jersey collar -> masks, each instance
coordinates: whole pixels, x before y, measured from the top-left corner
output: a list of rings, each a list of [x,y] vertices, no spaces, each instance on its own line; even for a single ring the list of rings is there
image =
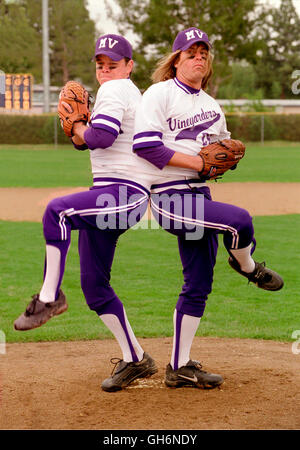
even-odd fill
[[[196,89],[189,86],[180,81],[175,77],[173,80],[174,80],[175,84],[185,92],[188,94],[200,94],[198,93],[202,90],[200,89]]]

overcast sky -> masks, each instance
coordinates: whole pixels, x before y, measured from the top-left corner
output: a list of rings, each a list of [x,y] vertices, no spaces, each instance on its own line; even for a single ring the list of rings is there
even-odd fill
[[[106,10],[104,0],[87,0],[88,8],[91,17],[96,23],[97,28],[98,28],[105,33],[118,33],[116,25],[112,20],[108,19],[105,12]],[[265,4],[269,4],[278,7],[282,0],[265,0]],[[300,0],[293,0],[294,5],[300,16]],[[109,4],[114,7],[117,12],[119,7],[118,7],[113,0],[109,0]],[[132,34],[125,35],[133,42],[134,38]]]

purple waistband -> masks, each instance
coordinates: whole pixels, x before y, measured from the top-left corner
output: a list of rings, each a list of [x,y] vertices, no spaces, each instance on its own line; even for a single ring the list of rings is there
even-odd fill
[[[121,184],[133,186],[143,190],[148,195],[150,195],[150,193],[148,189],[147,189],[143,186],[131,180],[119,178],[107,177],[96,177],[98,178],[93,178],[93,182],[104,182]],[[95,188],[97,188],[97,186],[92,186]]]
[[[151,187],[151,189],[161,188],[164,187],[168,187],[172,186],[186,184],[188,187],[190,184],[199,183],[203,183],[199,178],[197,179],[179,180],[173,181],[157,184],[153,184]]]

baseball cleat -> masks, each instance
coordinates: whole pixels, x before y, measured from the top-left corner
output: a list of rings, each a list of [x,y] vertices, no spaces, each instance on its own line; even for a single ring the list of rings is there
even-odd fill
[[[212,389],[221,385],[224,381],[221,375],[206,372],[202,370],[202,364],[198,361],[189,360],[187,364],[183,366],[176,370],[172,368],[171,364],[168,364],[166,368],[165,383],[168,387],[180,387],[187,386],[206,389]]]
[[[249,273],[243,272],[240,268],[239,262],[233,258],[229,257],[228,261],[231,267],[235,270],[240,274],[246,277],[249,281],[254,283],[258,287],[265,290],[275,291],[279,290],[283,287],[284,283],[281,277],[275,272],[265,266],[265,262],[261,263],[255,262],[255,268],[253,272]]]
[[[53,302],[44,303],[39,300],[39,294],[36,294],[32,297],[32,301],[28,305],[24,313],[17,318],[14,323],[14,327],[16,330],[23,331],[30,330],[39,327],[45,323],[54,316],[61,314],[67,310],[68,306],[64,293],[60,289],[58,299]]]
[[[104,380],[101,387],[104,391],[110,392],[114,392],[122,389],[126,387],[136,379],[139,378],[147,378],[156,373],[158,370],[153,359],[145,352],[142,360],[138,362],[126,362],[118,358],[112,358],[111,361],[115,366],[112,373],[111,377]]]

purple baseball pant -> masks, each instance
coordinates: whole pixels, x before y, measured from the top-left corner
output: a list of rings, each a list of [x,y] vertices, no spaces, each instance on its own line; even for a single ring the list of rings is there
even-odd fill
[[[112,179],[113,183],[102,186],[93,187],[87,191],[69,195],[54,199],[48,204],[43,218],[44,236],[47,244],[56,247],[60,250],[61,258],[60,276],[56,292],[56,299],[63,277],[66,258],[70,243],[72,230],[79,230],[79,238],[78,245],[80,258],[81,276],[81,284],[88,306],[99,314],[108,313],[110,304],[113,310],[118,309],[121,303],[110,285],[110,273],[117,241],[120,235],[138,222],[146,212],[149,198],[149,192],[138,184],[128,180]]]
[[[178,190],[168,189],[158,194],[151,194],[151,207],[154,217],[165,230],[177,236],[180,255],[183,268],[184,283],[176,306],[177,312],[191,316],[202,317],[205,307],[207,298],[212,289],[213,275],[218,246],[218,235],[222,234],[225,247],[229,253],[233,249],[243,248],[255,242],[252,218],[246,210],[233,205],[212,201],[209,188],[205,187]]]

